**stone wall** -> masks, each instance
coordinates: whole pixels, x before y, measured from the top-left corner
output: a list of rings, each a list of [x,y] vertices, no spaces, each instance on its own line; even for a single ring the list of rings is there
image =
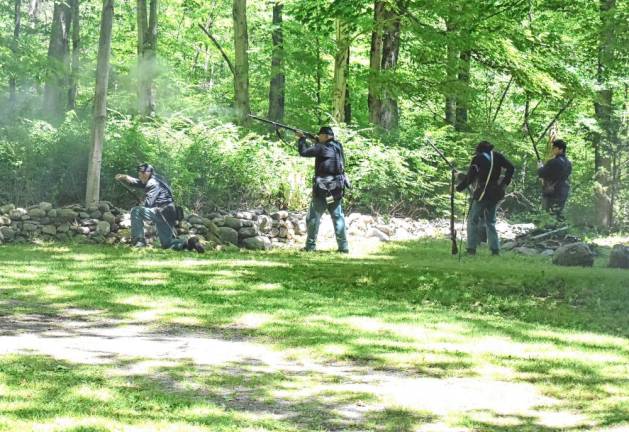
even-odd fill
[[[128,211],[116,207],[104,201],[90,207],[72,205],[56,208],[52,204],[44,202],[25,208],[17,208],[11,204],[0,206],[0,243],[29,242],[37,239],[47,241],[72,241],[82,243],[99,243],[114,244],[130,242],[130,220]],[[267,249],[279,247],[300,247],[304,245],[306,232],[305,212],[292,212],[284,211],[270,212],[259,209],[246,211],[224,212],[214,212],[207,215],[188,213],[177,229],[180,236],[198,235],[211,246],[221,244],[253,249]],[[405,240],[446,237],[449,233],[449,221],[444,219],[432,220],[415,220],[408,218],[387,218],[356,213],[345,216],[351,245],[364,238],[376,241]],[[497,227],[502,238],[511,238],[532,227],[527,225],[516,226],[500,222]],[[333,243],[334,235],[329,215],[324,215],[320,227],[319,238]],[[154,227],[146,222],[145,230],[150,243],[156,235]],[[461,228],[459,221],[457,231]]]

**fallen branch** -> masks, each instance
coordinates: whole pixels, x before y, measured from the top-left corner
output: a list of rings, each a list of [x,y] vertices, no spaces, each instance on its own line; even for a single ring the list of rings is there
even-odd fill
[[[198,24],[199,28],[207,35],[222,55],[228,66],[233,75],[235,75],[235,72],[234,67],[229,58],[218,42],[208,30],[200,24]]]

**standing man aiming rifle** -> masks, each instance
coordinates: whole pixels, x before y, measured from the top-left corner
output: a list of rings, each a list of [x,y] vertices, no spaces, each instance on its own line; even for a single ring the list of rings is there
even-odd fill
[[[554,216],[560,222],[564,220],[563,212],[570,190],[569,178],[572,171],[572,165],[566,156],[566,144],[563,140],[557,139],[552,142],[552,155],[555,157],[544,163],[538,160],[538,176],[543,180],[542,187],[542,208]]]

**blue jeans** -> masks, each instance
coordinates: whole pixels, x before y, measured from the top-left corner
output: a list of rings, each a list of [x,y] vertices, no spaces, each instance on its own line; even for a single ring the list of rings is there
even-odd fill
[[[485,225],[487,234],[487,238],[489,246],[492,251],[499,251],[500,248],[499,241],[495,226],[496,220],[496,212],[498,203],[491,201],[481,201],[473,200],[468,217],[467,226],[467,246],[468,250],[475,250],[480,243],[480,238],[478,226],[480,220],[484,213],[485,216]]]
[[[341,203],[342,199],[335,200],[332,204],[327,204],[324,197],[313,194],[309,211],[306,219],[307,227],[307,237],[305,250],[316,250],[316,240],[320,224],[320,220],[323,214],[327,209],[333,221],[337,244],[339,251],[348,251],[348,246],[345,221]]]
[[[162,248],[168,248],[176,250],[180,250],[184,248],[185,244],[183,240],[176,238],[172,228],[165,220],[157,208],[149,208],[140,206],[132,207],[130,214],[131,218],[131,230],[133,241],[144,241],[144,220],[152,221],[155,224],[160,242]]]

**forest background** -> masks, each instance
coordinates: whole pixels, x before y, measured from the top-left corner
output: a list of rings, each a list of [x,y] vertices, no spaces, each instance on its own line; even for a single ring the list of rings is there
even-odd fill
[[[449,171],[425,140],[428,136],[463,170],[477,142],[486,138],[517,165],[516,175],[502,209],[512,218],[532,218],[539,207],[539,184],[536,174],[536,151],[546,160],[550,136],[565,139],[574,168],[568,214],[571,222],[603,230],[629,227],[628,54],[628,3],[615,0],[451,0],[288,0],[284,1],[116,0],[0,0],[0,201],[24,205],[45,201],[61,204],[107,199],[123,205],[131,202],[113,180],[115,172],[134,174],[136,164],[150,161],[172,184],[178,201],[197,211],[254,207],[304,209],[310,192],[311,163],[298,157],[292,135],[277,133],[245,117],[250,112],[314,132],[323,124],[332,124],[345,147],[347,170],[354,186],[347,196],[348,209],[392,215],[435,218],[448,211]],[[462,194],[456,201],[461,212],[466,202]]]

